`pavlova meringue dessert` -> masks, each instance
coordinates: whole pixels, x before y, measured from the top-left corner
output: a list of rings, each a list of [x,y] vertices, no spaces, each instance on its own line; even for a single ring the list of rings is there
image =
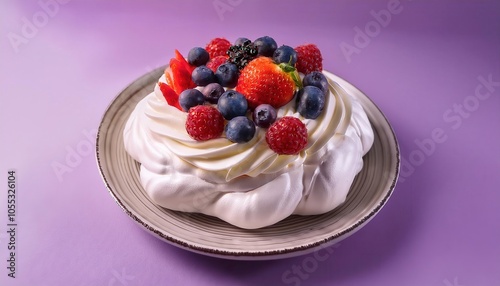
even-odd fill
[[[153,91],[138,103],[126,124],[123,135],[126,151],[137,161],[141,163],[140,172],[141,183],[153,202],[162,207],[177,211],[201,213],[219,218],[235,226],[248,229],[262,228],[276,223],[292,215],[315,215],[331,211],[344,202],[354,179],[363,167],[363,157],[372,146],[374,135],[369,121],[361,105],[330,78],[331,74],[322,70],[322,55],[315,44],[307,44],[293,48],[286,45],[278,46],[273,38],[265,36],[252,41],[241,37],[232,44],[224,38],[214,38],[205,48],[197,47],[190,50],[186,59],[177,51]]]

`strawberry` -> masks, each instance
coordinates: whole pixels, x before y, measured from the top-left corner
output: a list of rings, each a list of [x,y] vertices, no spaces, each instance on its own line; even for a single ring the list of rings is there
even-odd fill
[[[220,137],[222,135],[224,128],[224,119],[220,112],[215,107],[208,105],[198,105],[190,108],[187,117],[185,126],[188,134],[194,139],[198,141],[204,141]]]
[[[179,62],[183,67],[184,68],[189,71],[192,72],[196,67],[189,64],[188,62],[181,53],[177,50],[175,50],[175,59],[179,61]]]
[[[196,84],[192,81],[191,74],[195,67],[190,65],[178,50],[175,50],[175,57],[170,60],[169,68],[165,69],[165,74],[167,81],[168,85],[178,94],[187,89],[196,87]]]
[[[224,38],[214,38],[206,45],[205,50],[209,53],[210,59],[212,59],[218,56],[225,56],[227,59],[227,52],[232,44],[226,39]]]
[[[312,44],[301,45],[296,47],[295,50],[297,53],[297,58],[296,67],[298,71],[302,73],[307,74],[314,71],[322,71],[323,67],[322,66],[322,57],[321,53],[319,49],[316,45]]]
[[[246,98],[251,109],[261,104],[268,104],[276,108],[278,108],[288,103],[293,97],[296,90],[296,86],[300,87],[301,83],[297,72],[295,68],[285,63],[277,65],[269,57],[258,57],[246,65],[241,71],[236,88],[236,90],[243,94]]]
[[[307,146],[308,139],[307,138],[307,129],[304,123],[298,118],[291,116],[287,116],[280,118],[272,124],[266,132],[266,141],[270,149],[281,155],[292,155],[297,154]]]
[[[206,66],[210,69],[215,73],[216,72],[218,67],[227,61],[227,57],[225,56],[217,56],[215,57],[210,59]]]
[[[168,104],[177,108],[182,111],[182,109],[179,103],[178,97],[180,96],[169,86],[169,85],[162,82],[159,82],[158,84],[161,91]]]

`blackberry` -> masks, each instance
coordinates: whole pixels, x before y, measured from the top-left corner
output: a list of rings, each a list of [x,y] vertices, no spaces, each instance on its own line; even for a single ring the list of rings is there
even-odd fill
[[[227,52],[228,57],[228,62],[235,64],[239,70],[243,69],[252,59],[256,58],[258,54],[258,50],[250,40],[245,40],[241,45],[235,45],[231,46]]]

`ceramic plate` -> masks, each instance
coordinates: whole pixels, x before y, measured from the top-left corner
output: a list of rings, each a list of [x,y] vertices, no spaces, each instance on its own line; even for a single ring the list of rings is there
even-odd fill
[[[292,216],[274,225],[256,230],[248,230],[235,227],[217,218],[201,214],[185,213],[173,211],[157,206],[150,200],[140,183],[139,172],[139,164],[128,155],[124,148],[122,133],[127,119],[138,102],[153,90],[155,84],[166,67],[161,67],[137,79],[114,99],[103,116],[98,132],[96,149],[97,163],[107,189],[126,214],[152,234],[176,246],[195,252],[207,255],[231,259],[250,260],[259,260],[290,257],[305,254],[336,243],[354,233],[374,217],[386,203],[394,189],[399,171],[400,158],[397,140],[391,127],[384,115],[370,99],[354,86],[337,76],[330,74],[337,83],[361,102],[373,127],[375,135],[374,145],[364,158],[364,167],[356,177],[345,203],[332,211],[321,215],[309,216]]]

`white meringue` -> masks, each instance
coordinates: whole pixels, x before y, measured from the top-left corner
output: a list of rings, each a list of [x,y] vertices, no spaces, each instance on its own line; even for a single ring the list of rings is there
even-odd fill
[[[362,169],[363,163],[362,157],[367,153],[373,143],[374,135],[369,121],[361,105],[330,79],[331,87],[322,114],[316,120],[306,119],[295,112],[295,100],[278,110],[278,117],[293,116],[300,118],[306,125],[308,132],[308,146],[297,155],[278,155],[268,148],[265,138],[266,129],[258,128],[255,137],[248,143],[233,143],[224,137],[201,142],[191,139],[185,129],[186,113],[168,105],[157,85],[154,91],[139,102],[128,120],[123,133],[125,148],[130,155],[141,164],[140,176],[143,187],[154,202],[165,208],[188,212],[197,212],[215,216],[241,228],[254,229],[271,225],[293,214],[305,215],[320,214],[332,210],[344,202],[356,174]],[[164,76],[159,80],[165,82]]]

